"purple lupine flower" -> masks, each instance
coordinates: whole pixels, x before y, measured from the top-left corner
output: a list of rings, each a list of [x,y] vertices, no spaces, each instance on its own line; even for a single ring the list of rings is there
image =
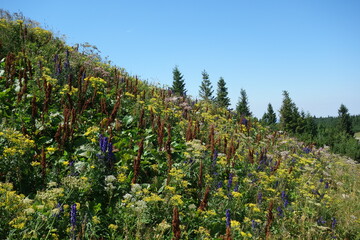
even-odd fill
[[[76,203],[75,203],[71,205],[70,220],[71,225],[73,230],[75,229],[76,225],[76,215],[77,211],[76,207]]]
[[[212,166],[214,167],[216,165],[216,161],[218,156],[218,152],[215,148],[214,153]]]
[[[282,191],[281,194],[281,198],[283,201],[285,209],[287,207],[289,203],[288,198],[288,196],[285,191]]]
[[[334,229],[336,227],[337,221],[334,217],[332,219],[331,228]]]
[[[233,175],[235,174],[231,173],[229,175],[228,183],[227,187],[230,189],[232,185]]]
[[[321,226],[325,224],[327,222],[323,219],[322,215],[317,221],[317,224]]]
[[[303,149],[304,153],[309,154],[311,151],[311,149],[307,147],[306,147],[304,148]]]
[[[246,126],[246,128],[248,124],[248,120],[245,118],[244,117],[241,121],[241,124]]]
[[[227,227],[231,227],[230,211],[228,208],[226,211],[226,225]]]
[[[219,181],[217,185],[217,189],[224,187],[223,186],[223,182],[221,181]]]
[[[329,182],[326,182],[325,185],[325,189],[328,189],[329,187]]]
[[[104,153],[106,153],[108,146],[108,137],[104,137],[101,133],[99,136],[99,140],[100,150]]]
[[[109,142],[107,147],[109,155],[110,154],[114,153],[113,152],[113,144],[110,142]]]
[[[237,182],[234,188],[234,192],[238,192],[239,187],[239,183]]]
[[[322,183],[324,181],[322,177],[319,181],[320,182]]]

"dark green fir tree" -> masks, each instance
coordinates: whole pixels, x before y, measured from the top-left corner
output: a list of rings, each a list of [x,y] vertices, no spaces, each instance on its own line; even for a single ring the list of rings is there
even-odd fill
[[[241,89],[240,93],[240,97],[236,107],[236,111],[239,116],[244,116],[248,117],[253,115],[252,114],[250,110],[247,96],[246,91],[243,89]]]
[[[220,107],[222,107],[227,108],[229,105],[230,107],[230,100],[228,96],[228,91],[226,85],[226,83],[222,77],[221,76],[217,84],[217,89],[216,104]]]
[[[183,77],[183,76],[179,70],[177,66],[175,66],[175,68],[173,70],[173,80],[172,91],[177,95],[184,96],[186,94],[185,83]]]
[[[262,118],[262,122],[266,124],[267,125],[271,125],[275,124],[277,120],[276,115],[276,113],[275,113],[271,104],[270,102],[268,105],[267,112],[265,113],[264,114]]]
[[[290,97],[288,92],[287,91],[283,91],[283,100],[282,105],[280,109],[280,123],[282,130],[290,132],[295,133],[297,129],[299,120],[300,118],[300,114],[295,104]]]
[[[208,73],[204,70],[202,73],[202,82],[200,86],[199,94],[200,98],[207,101],[209,100],[213,100],[212,93],[213,95],[213,92],[211,82],[210,82]]]
[[[338,108],[339,120],[339,129],[347,134],[351,135],[352,136],[354,134],[352,130],[352,124],[350,116],[348,112],[348,111],[347,107],[343,104],[342,103],[339,109]]]

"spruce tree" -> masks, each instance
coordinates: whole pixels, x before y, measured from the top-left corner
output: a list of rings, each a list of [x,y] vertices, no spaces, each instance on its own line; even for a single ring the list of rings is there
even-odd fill
[[[277,119],[276,118],[276,113],[275,113],[271,104],[270,102],[268,105],[267,112],[265,113],[264,114],[262,118],[262,122],[263,122],[267,125],[271,125],[275,124]]]
[[[311,140],[314,140],[318,132],[318,128],[316,123],[315,121],[315,117],[311,116],[310,113],[307,113],[305,119],[305,127],[304,131],[309,135]]]
[[[185,83],[183,77],[183,76],[179,70],[177,66],[175,66],[175,68],[173,70],[173,80],[172,91],[176,94],[182,96],[184,96],[186,92],[185,87]]]
[[[298,123],[300,116],[298,109],[289,96],[289,94],[287,91],[283,91],[283,101],[282,105],[280,109],[280,123],[283,130],[290,132],[295,133],[298,126]]]
[[[347,134],[348,134],[352,136],[354,134],[352,130],[352,123],[348,111],[347,107],[343,104],[342,103],[339,109],[338,108],[339,120],[339,129]]]
[[[199,95],[203,100],[212,100],[213,98],[212,96],[213,92],[211,82],[210,82],[208,73],[204,70],[202,73],[202,82],[200,86]]]
[[[247,95],[245,90],[243,89],[241,89],[240,93],[240,97],[238,103],[236,107],[236,110],[239,116],[251,116],[252,114],[249,107]]]
[[[221,76],[217,84],[217,89],[216,104],[220,107],[222,107],[227,108],[230,104],[230,100],[228,96],[228,92],[227,90],[226,83],[222,77]]]

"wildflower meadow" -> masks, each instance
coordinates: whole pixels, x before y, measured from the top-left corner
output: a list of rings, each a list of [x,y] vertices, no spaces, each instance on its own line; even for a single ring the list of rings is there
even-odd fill
[[[260,239],[360,239],[360,166],[347,158],[333,154],[327,149],[303,143],[287,134],[262,125],[254,118],[241,117],[208,101],[196,101],[130,75],[124,70],[102,60],[95,47],[88,45],[67,46],[63,40],[29,20],[20,20],[9,17],[0,19],[1,44],[0,81],[0,239]]]

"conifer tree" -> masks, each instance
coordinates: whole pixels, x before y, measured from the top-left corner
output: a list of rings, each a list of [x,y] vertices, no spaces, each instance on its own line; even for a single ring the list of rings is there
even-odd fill
[[[249,107],[247,95],[245,90],[243,89],[241,89],[240,94],[241,95],[237,104],[236,109],[237,112],[239,116],[251,116],[252,114]]]
[[[340,108],[338,109],[339,119],[340,117],[339,123],[339,127],[340,131],[342,131],[352,136],[354,134],[352,130],[352,123],[348,111],[347,107],[343,104],[341,104]]]
[[[217,90],[216,103],[219,107],[223,107],[227,108],[230,104],[230,100],[228,96],[228,91],[226,85],[226,83],[222,77],[221,76],[217,84]]]
[[[316,123],[315,121],[315,117],[311,116],[310,113],[307,113],[305,119],[305,130],[304,128],[305,133],[309,134],[310,135],[310,139],[313,140],[316,136],[318,132],[318,128]]]
[[[203,100],[212,100],[213,98],[212,96],[213,92],[211,82],[210,82],[208,73],[204,70],[202,73],[202,82],[200,86],[199,95]]]
[[[271,104],[270,102],[268,105],[267,112],[265,113],[264,114],[262,118],[262,122],[263,122],[268,125],[270,125],[275,124],[277,119],[276,118],[276,113],[275,113]]]
[[[172,91],[176,94],[182,96],[186,94],[185,83],[183,77],[183,76],[179,70],[177,66],[175,66],[175,68],[173,70],[173,80]]]
[[[296,106],[294,102],[293,104],[291,97],[290,99],[289,94],[287,91],[283,91],[283,101],[282,105],[280,109],[280,124],[283,130],[295,133],[298,125],[298,121],[300,117],[300,115]]]

